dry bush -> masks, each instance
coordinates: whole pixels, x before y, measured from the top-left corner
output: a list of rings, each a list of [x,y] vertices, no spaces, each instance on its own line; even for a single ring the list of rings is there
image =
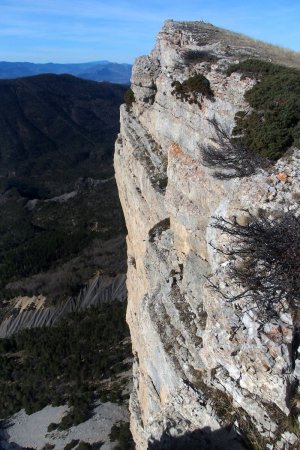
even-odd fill
[[[217,169],[213,175],[219,179],[229,179],[237,177],[244,177],[253,174],[259,167],[263,167],[268,164],[268,160],[250,151],[237,139],[232,139],[231,136],[230,130],[220,125],[215,118],[208,120],[214,129],[216,136],[215,142],[216,146],[212,144],[206,146],[201,149],[203,165],[212,169]]]
[[[187,49],[189,50],[185,50],[182,54],[183,59],[185,64],[195,64],[204,62],[211,63],[215,63],[217,62],[219,58],[215,55],[214,54],[204,50],[192,49]]]
[[[228,267],[228,277],[231,281],[232,286],[238,288],[239,294],[231,296],[223,293],[219,286],[211,285],[216,289],[230,302],[244,298],[249,298],[249,302],[258,313],[259,319],[263,325],[273,319],[278,319],[281,312],[291,311],[296,313],[300,305],[300,221],[290,212],[278,218],[272,219],[265,216],[257,217],[250,215],[250,223],[246,226],[239,225],[235,220],[231,221],[219,216],[214,218],[213,227],[230,236],[229,244],[223,248],[216,247],[210,243],[218,252],[228,257],[230,263]]]

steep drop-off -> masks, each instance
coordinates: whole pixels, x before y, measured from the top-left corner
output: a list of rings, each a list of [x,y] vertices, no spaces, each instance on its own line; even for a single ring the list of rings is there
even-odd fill
[[[300,360],[297,352],[299,323],[295,312],[285,304],[276,311],[275,318],[262,320],[254,296],[242,296],[234,301],[227,300],[240,293],[240,288],[231,281],[229,268],[236,259],[226,256],[226,249],[230,244],[230,236],[213,225],[217,216],[233,225],[247,228],[251,222],[265,216],[270,223],[288,212],[296,218],[299,214],[299,150],[293,147],[287,155],[267,166],[256,167],[244,176],[229,176],[227,171],[217,178],[215,171],[203,164],[203,149],[220,146],[220,130],[233,131],[237,111],[251,111],[243,95],[258,82],[253,77],[237,72],[225,73],[229,65],[248,58],[256,58],[299,67],[299,56],[203,23],[179,23],[168,20],[159,34],[155,48],[150,55],[138,58],[133,68],[131,97],[127,105],[121,106],[121,131],[116,143],[115,164],[117,182],[128,231],[128,267],[127,284],[129,295],[127,317],[131,333],[134,357],[134,388],[131,398],[131,428],[138,449],[157,448],[298,449],[299,418],[299,394]],[[196,82],[203,87],[197,92],[192,90]]]
[[[80,440],[106,448],[111,448],[109,432],[117,420],[128,421],[128,392],[130,388],[131,358],[129,332],[125,321],[126,265],[125,226],[113,170],[113,150],[119,127],[119,108],[127,87],[82,80],[71,76],[41,75],[14,80],[0,80],[0,203],[2,212],[0,221],[0,448],[57,448],[74,447]]]
[[[0,203],[3,213],[0,218],[0,337],[6,337],[23,328],[50,325],[70,312],[110,300],[127,298],[124,283],[126,267],[125,242],[125,227],[114,176],[113,163],[113,147],[119,128],[119,109],[126,87],[118,85],[83,80],[67,75],[39,75],[39,76],[0,81]]]

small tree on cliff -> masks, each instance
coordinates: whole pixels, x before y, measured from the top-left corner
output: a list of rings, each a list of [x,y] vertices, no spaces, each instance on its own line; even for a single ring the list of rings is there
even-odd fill
[[[129,111],[131,109],[132,105],[135,101],[135,97],[133,92],[131,88],[130,88],[125,92],[124,97],[124,101],[126,105],[127,111]]]

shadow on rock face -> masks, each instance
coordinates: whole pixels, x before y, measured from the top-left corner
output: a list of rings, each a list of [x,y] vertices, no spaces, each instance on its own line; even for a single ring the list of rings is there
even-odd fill
[[[5,441],[2,441],[0,436],[0,450],[36,450],[36,449],[29,447],[23,447],[13,442],[9,443]],[[103,446],[105,442],[104,441],[101,441],[94,443],[90,446],[91,450],[99,450]],[[45,450],[50,450],[54,449],[55,445],[47,444],[42,448]],[[79,439],[78,442],[79,444]]]
[[[233,427],[228,427],[213,431],[208,427],[192,431],[180,436],[171,436],[168,430],[165,431],[159,441],[154,440],[148,444],[148,450],[246,450],[247,446],[243,442],[242,438],[237,433]]]
[[[15,443],[8,443],[5,441],[1,441],[0,439],[0,450],[36,450],[33,448],[27,447],[23,447]]]
[[[97,442],[93,444],[92,445],[92,450],[97,450],[101,449],[101,448],[105,443],[104,441],[101,441]]]

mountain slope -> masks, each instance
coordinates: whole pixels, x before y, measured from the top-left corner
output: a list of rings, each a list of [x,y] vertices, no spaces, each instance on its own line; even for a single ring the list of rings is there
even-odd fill
[[[130,340],[125,319],[126,279],[125,226],[117,192],[112,161],[114,144],[119,128],[119,108],[126,90],[124,86],[84,80],[68,75],[40,75],[13,80],[0,80],[0,239],[0,389],[3,401],[0,406],[0,447],[15,448],[14,442],[23,447],[28,447],[28,438],[32,439],[30,446],[41,448],[44,441],[49,444],[49,434],[52,429],[51,442],[62,449],[71,442],[70,427],[74,437],[95,444],[95,433],[88,432],[92,426],[109,446],[109,431],[117,419],[121,404],[125,421],[131,362]],[[32,412],[43,429],[32,428],[29,432],[26,424],[16,431],[14,425],[20,424],[20,417],[31,419]],[[50,405],[61,405],[62,412],[51,424],[47,418],[47,411],[55,410]],[[105,432],[101,434],[101,423],[105,423]]]
[[[70,163],[72,168],[91,156],[92,151],[98,157],[112,156],[111,144],[118,129],[116,114],[124,92],[124,87],[85,81],[67,75],[39,75],[41,76],[0,81],[0,89],[1,105],[0,110],[1,176],[10,171],[17,171],[18,176],[27,174],[31,176],[34,171],[39,170],[47,171],[46,167],[41,168],[40,158],[48,160],[50,151],[52,160],[62,154],[69,159],[65,163]],[[53,177],[52,169],[63,170],[62,165],[51,162],[51,176]],[[38,167],[31,167],[33,157]],[[101,142],[102,151],[98,149]]]
[[[90,278],[98,267],[82,258],[79,263],[77,258],[86,247],[88,254],[100,246],[90,246],[93,240],[108,240],[125,231],[115,183],[112,163],[113,145],[119,126],[119,107],[122,102],[125,88],[121,86],[82,80],[68,75],[40,75],[35,77],[0,81],[0,202],[5,214],[0,217],[0,258],[1,292],[3,298],[10,298],[16,294],[43,294],[47,291],[46,297],[50,303],[79,291],[81,285]],[[35,276],[41,271],[48,274],[41,287]],[[121,247],[116,252],[122,255],[124,243],[120,243]],[[57,271],[58,266],[63,268],[63,274]],[[114,269],[119,272],[119,262]],[[114,268],[110,266],[109,271],[113,272]]]

